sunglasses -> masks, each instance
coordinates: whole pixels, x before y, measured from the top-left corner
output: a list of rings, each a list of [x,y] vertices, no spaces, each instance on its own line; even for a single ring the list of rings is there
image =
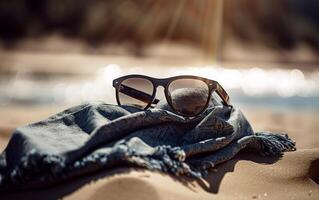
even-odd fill
[[[156,94],[156,88],[160,86],[164,87],[165,96],[168,104],[174,113],[187,117],[192,117],[201,114],[208,106],[213,92],[216,92],[221,99],[222,103],[227,106],[230,106],[229,101],[229,96],[217,81],[212,80],[196,76],[187,75],[185,76],[177,76],[169,78],[161,79],[154,78],[142,75],[127,75],[113,80],[113,86],[116,90],[116,98],[118,105],[124,105],[131,106],[143,109],[147,109],[159,102],[159,100],[155,98]]]

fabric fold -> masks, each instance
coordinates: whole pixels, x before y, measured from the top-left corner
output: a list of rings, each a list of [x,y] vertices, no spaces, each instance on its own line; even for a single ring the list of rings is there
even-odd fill
[[[127,166],[142,167],[151,170],[156,170],[179,176],[187,176],[195,178],[201,178],[206,170],[232,158],[242,149],[251,149],[260,154],[270,156],[280,155],[285,151],[295,150],[295,143],[286,135],[267,132],[254,133],[249,123],[241,111],[237,108],[226,107],[216,102],[212,102],[211,106],[202,114],[194,118],[185,118],[171,112],[163,102],[156,108],[145,111],[130,107],[112,105],[99,102],[100,103],[89,103],[73,107],[39,122],[17,128],[13,134],[4,152],[0,153],[0,191],[36,188],[55,184],[73,177],[119,166]]]

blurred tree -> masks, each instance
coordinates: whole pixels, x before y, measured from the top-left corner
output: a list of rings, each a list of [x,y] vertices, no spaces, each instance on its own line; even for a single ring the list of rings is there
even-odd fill
[[[104,44],[108,42],[129,42],[138,47],[142,47],[148,44],[165,40],[184,41],[198,45],[208,50],[213,43],[212,38],[215,27],[213,22],[215,17],[216,7],[212,0],[178,0],[174,1],[168,0],[66,0],[62,1],[50,0],[0,0],[0,37],[5,43],[10,44],[20,38],[25,37],[34,37],[54,33],[60,33],[68,37],[74,37],[82,39],[94,45]],[[300,42],[308,43],[315,48],[319,48],[319,17],[318,10],[319,4],[317,0],[300,1],[296,0],[224,0],[225,9],[224,22],[224,39],[232,37],[252,43],[256,42],[273,47],[289,49],[293,48]]]

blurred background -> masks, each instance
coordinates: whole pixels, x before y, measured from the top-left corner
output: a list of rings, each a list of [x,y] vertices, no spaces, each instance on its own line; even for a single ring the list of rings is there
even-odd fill
[[[199,75],[219,81],[229,93],[233,104],[241,108],[256,131],[265,130],[280,132],[286,132],[297,141],[297,148],[310,148],[319,147],[319,116],[319,2],[315,0],[300,1],[296,0],[180,0],[66,0],[62,1],[46,0],[1,0],[0,5],[0,148],[5,147],[12,131],[15,127],[43,119],[66,108],[83,102],[99,100],[109,103],[115,103],[114,91],[111,85],[113,79],[126,74],[139,73],[156,77],[167,77],[180,74]]]

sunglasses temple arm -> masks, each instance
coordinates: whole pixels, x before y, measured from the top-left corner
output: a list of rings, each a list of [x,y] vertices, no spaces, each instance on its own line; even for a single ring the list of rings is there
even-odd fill
[[[217,83],[217,87],[216,91],[218,95],[222,98],[223,101],[226,106],[230,106],[230,104],[229,95],[227,93],[222,87],[219,83]]]
[[[119,87],[119,92],[120,92],[134,98],[144,102],[147,103],[149,103],[152,98],[152,96],[148,94],[143,92],[130,87],[122,84]],[[156,104],[160,101],[158,99],[154,99],[152,103],[152,104]]]

